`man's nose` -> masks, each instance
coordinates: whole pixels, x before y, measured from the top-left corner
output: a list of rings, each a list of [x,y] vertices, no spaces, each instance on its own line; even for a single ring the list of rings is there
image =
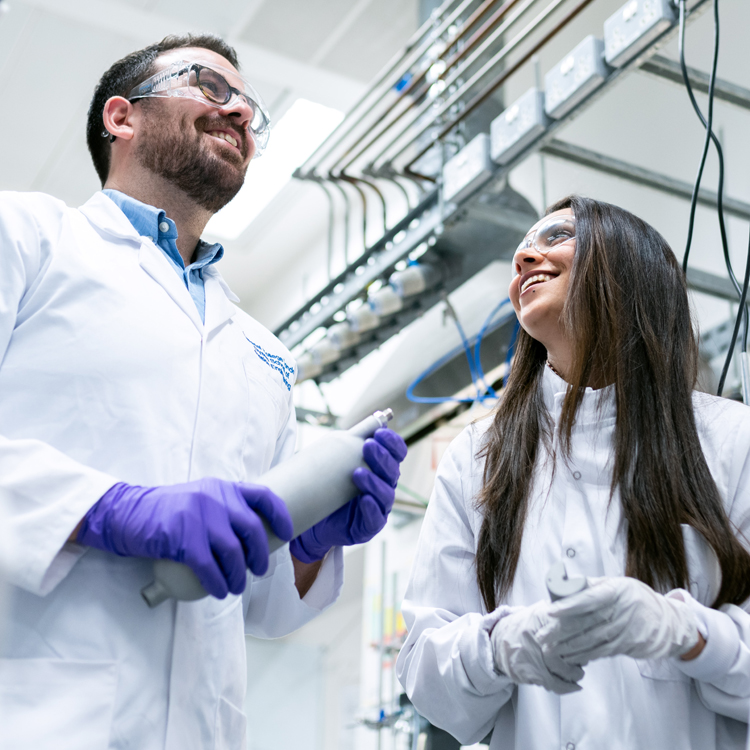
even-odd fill
[[[252,120],[254,114],[254,110],[243,97],[236,96],[230,103],[219,109],[223,116],[235,118],[236,122],[244,132],[243,137],[247,141],[249,149],[255,150],[255,143],[248,126]]]

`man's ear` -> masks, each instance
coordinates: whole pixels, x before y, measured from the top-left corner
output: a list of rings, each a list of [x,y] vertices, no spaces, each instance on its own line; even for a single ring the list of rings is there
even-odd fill
[[[134,108],[132,103],[123,97],[119,96],[115,96],[108,99],[105,103],[102,115],[105,128],[110,135],[123,140],[131,140],[134,136],[134,129],[133,116]]]

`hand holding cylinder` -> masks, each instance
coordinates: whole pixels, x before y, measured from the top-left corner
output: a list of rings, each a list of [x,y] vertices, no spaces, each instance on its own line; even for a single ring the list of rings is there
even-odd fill
[[[324,535],[322,544],[329,544],[325,551],[335,544],[357,543],[373,536],[385,524],[384,519],[373,533],[367,536],[377,524],[368,515],[367,533],[360,533],[364,524],[331,523],[329,517],[341,518],[336,513],[354,497],[363,498],[365,512],[373,510],[369,502],[380,502],[378,513],[386,518],[393,502],[394,489],[398,475],[398,463],[406,454],[406,445],[392,430],[381,430],[387,437],[380,436],[377,441],[366,440],[388,422],[392,415],[390,410],[375,413],[347,431],[335,431],[275,467],[258,479],[262,489],[284,506],[291,520],[293,532],[272,522],[272,517],[263,523],[263,541],[256,550],[263,554],[267,566],[269,554],[280,547],[294,535],[298,537],[323,520],[327,529],[348,529],[352,541],[342,541],[341,536]],[[155,581],[144,588],[142,594],[151,608],[171,597],[183,600],[195,600],[206,596],[207,592],[193,567],[181,563],[189,560],[174,557],[157,560],[154,565]],[[372,444],[378,442],[390,446],[390,458],[376,458]],[[235,594],[245,589],[245,570],[243,566],[240,590],[228,589]],[[366,462],[378,473],[378,477],[362,465],[363,454]],[[361,513],[354,512],[352,519],[361,518]],[[195,523],[200,527],[202,521],[199,517]],[[320,552],[320,543],[314,550]]]
[[[268,524],[279,536],[289,539],[293,533],[292,520],[283,501],[265,486],[207,478],[182,484],[152,487],[142,487],[120,483],[113,486],[86,514],[77,537],[79,543],[124,556],[152,558],[186,564],[205,590],[219,598],[244,591],[247,568],[262,576],[268,568],[268,545],[264,524]]]
[[[400,472],[400,464],[407,452],[406,445],[400,436],[387,428],[380,428],[363,445],[362,454],[369,469],[356,468],[352,474],[352,481],[359,491],[359,495],[292,540],[290,547],[291,554],[302,562],[310,563],[322,559],[332,547],[365,543],[375,536],[385,525],[395,498],[395,489]]]

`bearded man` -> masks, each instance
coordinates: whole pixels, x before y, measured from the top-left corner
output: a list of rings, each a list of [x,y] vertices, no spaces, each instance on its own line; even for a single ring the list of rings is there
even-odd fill
[[[241,189],[249,162],[265,148],[270,122],[258,94],[240,74],[235,52],[217,37],[187,36],[166,38],[115,63],[98,83],[88,115],[87,140],[103,189],[77,210],[43,194],[0,193],[0,495],[9,509],[11,608],[0,663],[0,746],[7,750],[200,749],[245,747],[244,697],[247,674],[243,634],[279,638],[307,622],[335,600],[342,586],[342,545],[364,543],[384,527],[406,445],[392,430],[379,430],[362,451],[369,469],[357,469],[352,477],[361,494],[346,507],[296,538],[285,503],[255,480],[294,452],[296,424],[292,396],[295,368],[291,355],[269,331],[235,305],[236,299],[215,268],[224,248],[200,240],[207,221]],[[169,601],[149,610],[139,592],[151,581],[153,558],[187,563],[211,596],[192,602]],[[289,545],[269,555],[263,520]]]

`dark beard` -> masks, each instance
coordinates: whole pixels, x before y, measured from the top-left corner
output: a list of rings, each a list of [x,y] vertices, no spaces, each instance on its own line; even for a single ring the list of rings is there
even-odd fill
[[[159,116],[157,107],[147,106],[144,110],[145,137],[141,141],[136,152],[136,159],[147,169],[171,183],[202,208],[215,213],[225,206],[239,191],[244,181],[245,171],[242,167],[242,158],[238,153],[233,161],[230,155],[224,156],[209,152],[204,141],[204,126],[208,126],[209,118],[200,118],[193,124],[185,118],[178,123],[170,122],[165,118]],[[216,124],[220,129],[226,128],[226,124]]]

